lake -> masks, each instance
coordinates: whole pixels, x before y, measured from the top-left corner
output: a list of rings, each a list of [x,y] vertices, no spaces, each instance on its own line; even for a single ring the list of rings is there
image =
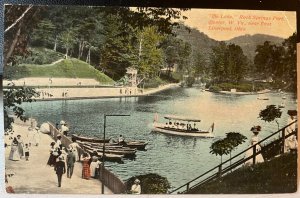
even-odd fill
[[[103,137],[103,128],[104,114],[130,114],[130,117],[108,117],[107,121],[106,136],[116,139],[121,133],[126,139],[143,140],[148,141],[147,151],[138,151],[137,156],[135,160],[124,160],[124,164],[106,162],[106,166],[122,179],[125,180],[133,176],[150,173],[156,173],[167,178],[172,187],[177,187],[185,183],[220,163],[220,157],[209,153],[209,147],[215,140],[225,137],[227,132],[239,132],[250,138],[252,134],[249,129],[254,125],[262,125],[262,130],[259,137],[263,138],[277,130],[277,124],[274,122],[268,123],[261,121],[258,117],[260,111],[270,104],[279,105],[284,101],[286,107],[282,109],[283,113],[279,122],[281,128],[286,124],[288,115],[286,113],[288,109],[296,109],[297,105],[295,95],[291,93],[285,93],[286,99],[282,99],[283,94],[277,93],[272,93],[264,94],[270,100],[257,100],[258,95],[228,95],[201,91],[200,89],[194,88],[174,88],[149,96],[130,98],[95,99],[81,100],[57,101],[48,101],[22,104],[28,116],[31,116],[37,119],[40,124],[47,121],[56,123],[64,119],[69,125],[70,131],[82,134],[82,135],[99,137]],[[205,129],[209,129],[212,123],[215,123],[215,138],[188,138],[151,132],[151,125],[153,121],[155,113],[158,113],[160,122],[165,122],[163,115],[170,114],[199,118],[201,122],[198,128]],[[234,154],[244,149],[249,145],[247,140],[234,151]]]

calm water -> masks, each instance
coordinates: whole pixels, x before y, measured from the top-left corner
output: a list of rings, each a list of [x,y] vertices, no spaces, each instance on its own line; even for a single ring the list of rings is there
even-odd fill
[[[23,105],[28,115],[38,119],[39,124],[48,121],[55,123],[63,119],[67,121],[70,126],[71,131],[90,136],[103,137],[103,114],[130,114],[130,117],[108,117],[107,122],[106,135],[115,139],[122,133],[126,139],[144,140],[149,142],[146,151],[138,151],[137,156],[135,160],[124,160],[125,164],[120,164],[107,162],[106,165],[121,178],[125,180],[133,176],[148,173],[156,173],[167,178],[173,187],[177,187],[192,179],[216,165],[220,162],[220,158],[209,153],[209,148],[212,142],[219,138],[224,138],[227,132],[239,132],[248,137],[252,135],[250,131],[251,126],[258,124],[262,126],[262,131],[260,135],[262,138],[268,135],[273,131],[277,130],[277,126],[275,122],[271,123],[266,123],[258,119],[258,113],[268,105],[272,104],[279,105],[284,101],[286,106],[282,109],[283,113],[279,122],[281,127],[287,123],[287,115],[286,113],[288,109],[296,109],[296,100],[294,94],[286,94],[286,100],[282,99],[282,95],[278,93],[273,93],[265,94],[271,100],[257,100],[257,95],[237,96],[202,92],[196,88],[174,88],[152,96],[126,99],[105,99],[83,100],[40,102]],[[207,139],[199,138],[187,138],[167,135],[151,132],[151,124],[154,118],[154,113],[158,113],[160,121],[165,122],[163,118],[163,114],[171,114],[187,116],[199,118],[202,120],[198,127],[202,129],[208,129],[214,121],[216,138]],[[248,141],[238,147],[235,152],[240,151],[248,146]]]

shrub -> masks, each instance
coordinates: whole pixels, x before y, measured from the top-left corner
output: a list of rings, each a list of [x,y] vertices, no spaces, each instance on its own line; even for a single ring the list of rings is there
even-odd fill
[[[218,86],[216,85],[212,85],[214,86],[210,86],[209,89],[209,90],[213,92],[217,92],[221,91],[221,88]]]
[[[170,187],[170,185],[167,179],[167,178],[161,176],[157,174],[150,173],[150,174],[136,176],[129,179],[126,183],[127,192],[129,193],[132,185],[133,185],[135,179],[139,179],[140,181],[141,189],[141,193],[144,194],[166,194],[168,190]]]

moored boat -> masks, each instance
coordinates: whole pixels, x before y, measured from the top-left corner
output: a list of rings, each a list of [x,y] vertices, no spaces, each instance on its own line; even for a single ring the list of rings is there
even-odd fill
[[[200,122],[201,120],[193,118],[189,118],[170,115],[167,116],[163,117],[169,121],[166,124],[158,123],[156,118],[153,124],[153,128],[152,131],[157,132],[173,135],[181,136],[200,137],[205,137],[210,138],[214,137],[213,131],[214,129],[214,122],[211,126],[209,130],[203,130],[199,129],[196,127],[196,123]],[[192,126],[193,123],[193,128]]]
[[[104,139],[97,138],[93,138],[89,137],[81,136],[74,134],[72,134],[72,139],[76,140],[76,141],[80,140],[79,141],[89,142],[98,143],[104,143],[102,142],[108,143],[110,141],[110,137],[109,139],[102,140]]]

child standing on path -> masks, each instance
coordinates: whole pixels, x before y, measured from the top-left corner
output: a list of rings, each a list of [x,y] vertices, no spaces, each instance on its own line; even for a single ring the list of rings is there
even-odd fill
[[[29,159],[29,148],[27,143],[26,142],[24,149],[25,157],[26,161],[30,160]]]

